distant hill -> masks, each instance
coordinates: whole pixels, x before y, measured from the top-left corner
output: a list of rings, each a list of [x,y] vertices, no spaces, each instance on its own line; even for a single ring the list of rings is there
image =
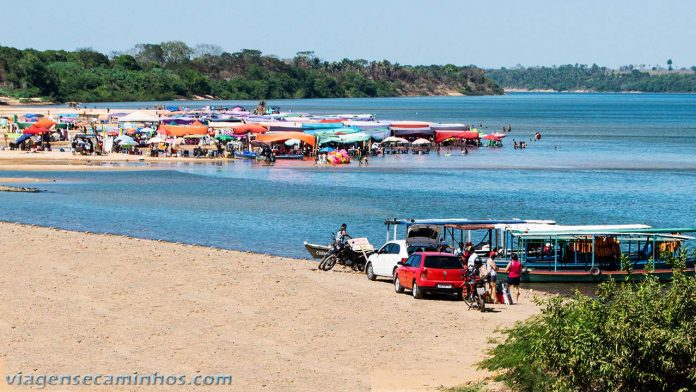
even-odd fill
[[[87,102],[145,100],[165,100],[206,96],[224,99],[319,98],[332,97],[374,97],[420,95],[481,95],[502,94],[503,90],[485,75],[484,71],[474,66],[437,65],[413,66],[395,64],[388,61],[344,60],[336,62],[322,61],[311,52],[300,52],[294,58],[285,60],[263,54],[259,51],[246,49],[235,53],[228,53],[213,45],[202,45],[192,48],[179,40],[155,44],[139,44],[127,53],[115,53],[109,56],[90,49],[79,49],[74,51],[19,49],[0,46],[0,95],[21,99],[37,97],[59,102],[72,101]]]
[[[492,79],[505,89],[572,91],[621,92],[667,92],[690,93],[696,92],[696,67],[686,70],[670,71],[666,70],[654,71],[643,71],[624,67],[620,70],[613,70],[605,67],[581,65],[576,64],[553,67],[539,67],[490,69],[486,71],[486,76]]]

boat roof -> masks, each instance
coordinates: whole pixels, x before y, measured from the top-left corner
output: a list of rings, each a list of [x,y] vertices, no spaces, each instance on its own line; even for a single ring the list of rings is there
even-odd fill
[[[485,218],[481,219],[459,218],[454,218],[440,219],[436,218],[430,219],[399,219],[385,220],[385,225],[404,225],[408,226],[415,225],[436,225],[461,228],[492,228],[497,225],[537,224],[546,226],[551,225],[555,225],[556,222],[551,220],[525,220],[517,218],[503,219],[497,219]]]
[[[516,227],[510,229],[511,234],[515,236],[529,238],[539,238],[560,237],[575,238],[579,236],[603,236],[607,235],[618,236],[659,236],[663,238],[682,239],[694,239],[691,237],[682,235],[682,233],[691,233],[696,232],[696,228],[687,227],[657,228],[642,224],[627,224],[623,225],[556,225],[552,226],[546,225],[524,225]]]

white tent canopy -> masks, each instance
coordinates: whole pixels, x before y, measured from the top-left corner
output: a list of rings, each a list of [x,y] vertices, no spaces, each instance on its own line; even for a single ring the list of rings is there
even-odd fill
[[[432,143],[428,140],[426,139],[420,138],[416,140],[411,144],[416,145],[428,145]]]
[[[135,111],[127,115],[120,117],[118,121],[121,122],[147,122],[158,123],[160,120],[158,116],[151,114],[146,113],[139,111]]]
[[[384,143],[398,143],[409,144],[409,141],[405,139],[396,137],[394,136],[390,136],[381,141]]]

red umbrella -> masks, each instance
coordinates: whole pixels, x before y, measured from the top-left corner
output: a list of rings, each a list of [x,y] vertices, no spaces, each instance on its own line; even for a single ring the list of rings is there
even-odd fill
[[[108,131],[107,134],[109,136],[118,136],[119,134],[119,132],[117,131]]]
[[[435,142],[439,143],[447,139],[452,138],[471,140],[479,139],[479,134],[475,131],[435,131]]]
[[[23,133],[26,134],[34,135],[48,133],[50,132],[50,130],[44,127],[38,127],[34,125],[32,125],[32,126],[26,129],[25,129]]]

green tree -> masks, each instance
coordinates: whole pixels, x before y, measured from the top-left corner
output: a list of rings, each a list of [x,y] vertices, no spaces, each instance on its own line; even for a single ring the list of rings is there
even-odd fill
[[[141,68],[137,61],[133,56],[125,54],[114,57],[113,62],[114,67],[120,69],[135,71],[140,70]]]
[[[193,54],[193,49],[191,48],[185,43],[181,41],[168,41],[160,44],[162,51],[162,55],[163,59],[166,64],[178,64],[183,63],[189,60]]]
[[[649,277],[641,283],[604,283],[599,288],[595,298],[576,293],[570,300],[559,296],[539,302],[543,305],[542,313],[507,330],[505,340],[489,352],[489,357],[481,363],[482,367],[498,373],[496,378],[516,391],[696,391],[696,337],[693,332],[696,325],[696,277],[685,275],[680,266],[685,265],[686,252],[681,252],[675,265],[673,282],[668,286],[661,285],[655,277]]]

